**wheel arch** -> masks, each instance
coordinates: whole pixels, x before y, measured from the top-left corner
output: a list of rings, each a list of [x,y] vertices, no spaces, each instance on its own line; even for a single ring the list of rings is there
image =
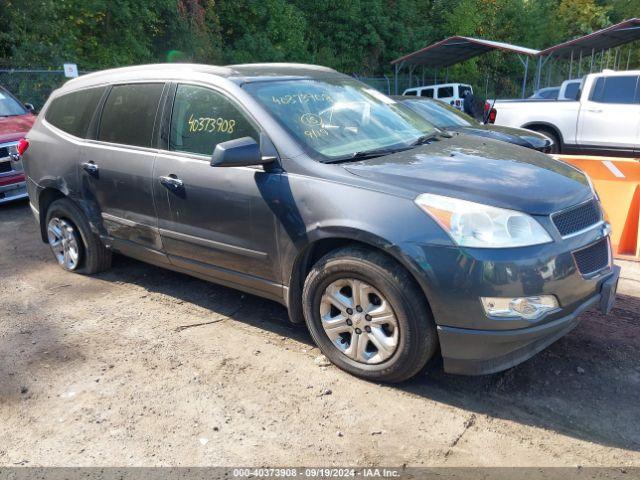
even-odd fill
[[[368,232],[349,229],[345,229],[320,236],[310,241],[298,251],[289,273],[285,278],[289,278],[286,298],[290,320],[294,323],[304,323],[301,298],[303,286],[306,278],[313,265],[323,256],[332,251],[347,246],[358,246],[379,252],[389,257],[404,268],[422,291],[427,308],[431,310],[429,301],[430,291],[427,280],[418,275],[418,266],[407,256],[402,254],[401,250],[395,245],[382,238]]]

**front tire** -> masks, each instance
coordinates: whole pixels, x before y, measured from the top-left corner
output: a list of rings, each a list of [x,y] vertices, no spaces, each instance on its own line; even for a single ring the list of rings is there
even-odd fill
[[[111,252],[104,245],[97,234],[92,231],[88,221],[78,206],[69,199],[65,198],[57,200],[51,204],[47,211],[45,220],[48,242],[59,265],[64,269],[69,271],[87,274],[94,274],[108,269],[111,264]]]
[[[341,369],[369,380],[385,382],[401,382],[417,374],[438,349],[436,328],[425,298],[413,279],[403,267],[383,253],[359,247],[346,247],[327,254],[315,264],[306,279],[303,291],[303,304],[305,320],[313,339],[328,359]]]

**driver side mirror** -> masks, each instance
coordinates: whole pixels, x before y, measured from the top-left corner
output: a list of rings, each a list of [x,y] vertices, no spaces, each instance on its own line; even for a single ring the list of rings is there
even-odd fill
[[[35,108],[33,104],[29,103],[25,103],[24,106],[30,113],[35,113]]]
[[[210,165],[216,167],[228,167],[249,166],[264,165],[273,161],[274,157],[263,157],[258,143],[252,138],[248,136],[216,144],[211,160]]]

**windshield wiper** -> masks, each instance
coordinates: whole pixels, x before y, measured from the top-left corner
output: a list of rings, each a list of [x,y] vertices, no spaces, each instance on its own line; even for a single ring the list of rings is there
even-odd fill
[[[431,142],[429,141],[435,140],[439,137],[446,138],[452,138],[453,136],[451,133],[445,130],[441,130],[443,131],[439,131],[429,134],[423,135],[417,138],[411,145],[411,147],[425,144]]]
[[[424,144],[429,142],[437,137],[437,133],[433,133],[431,134],[423,135],[419,137],[413,142],[409,145],[413,146],[416,146]]]
[[[336,163],[352,161],[375,158],[391,154],[402,151],[407,150],[407,148],[398,148],[394,149],[375,149],[355,152],[346,156],[331,160],[325,163]]]

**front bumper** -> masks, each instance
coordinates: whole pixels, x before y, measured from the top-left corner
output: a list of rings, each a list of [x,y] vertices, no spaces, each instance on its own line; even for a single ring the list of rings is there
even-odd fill
[[[446,372],[455,374],[478,375],[493,373],[512,367],[530,358],[550,345],[576,327],[580,321],[579,316],[586,310],[595,305],[606,314],[611,309],[616,285],[619,277],[620,267],[615,266],[610,274],[603,279],[598,293],[587,299],[568,315],[543,324],[528,328],[512,330],[476,330],[442,326],[438,326],[438,333],[443,354],[444,368]]]
[[[26,198],[28,197],[25,178],[23,174],[13,177],[0,177],[0,204],[6,203],[12,201]]]
[[[586,248],[604,241],[609,242],[607,229],[600,225],[574,236],[561,238],[548,217],[536,217],[550,233],[554,241],[547,244],[510,249],[476,249],[411,242],[400,244],[401,250],[428,300],[438,331],[445,370],[452,373],[481,374],[495,372],[511,367],[529,358],[577,326],[579,313],[607,298],[611,300],[609,280],[617,277],[618,269],[612,263],[610,245],[608,262],[593,273],[581,273],[576,254]],[[505,298],[528,297],[540,295],[554,295],[560,306],[539,319],[531,320],[515,317],[496,318],[487,315],[481,303],[481,297],[501,297]]]

